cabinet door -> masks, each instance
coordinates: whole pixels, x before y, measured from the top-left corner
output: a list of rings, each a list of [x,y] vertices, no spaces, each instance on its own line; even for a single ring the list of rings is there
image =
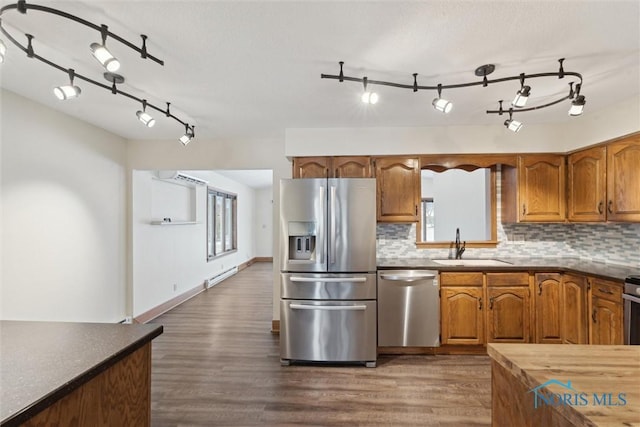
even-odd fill
[[[618,303],[595,296],[592,297],[591,332],[590,344],[623,345],[623,327],[622,304]]]
[[[568,158],[568,197],[567,216],[570,221],[595,222],[606,220],[606,149],[603,145],[571,154]]]
[[[625,221],[640,222],[640,134],[621,141],[607,145],[607,219],[613,221]]]
[[[419,160],[415,158],[402,158],[390,157],[375,159],[375,174],[377,182],[377,221],[382,222],[417,222],[419,218],[420,188],[420,175]]]
[[[332,177],[339,178],[369,178],[373,177],[370,157],[366,156],[360,156],[356,157],[353,156],[349,157],[332,157]]]
[[[536,343],[562,343],[561,330],[562,309],[561,294],[561,275],[558,273],[545,274],[535,274],[535,295],[536,317]]]
[[[518,205],[520,221],[543,222],[561,222],[565,220],[565,160],[563,155],[527,155],[519,157],[518,172]]]
[[[529,288],[525,287],[487,287],[488,306],[487,310],[487,342],[509,342],[526,343],[530,342],[530,301]]]
[[[450,344],[479,345],[483,344],[484,337],[483,314],[484,310],[482,298],[482,287],[441,287],[441,328],[442,344]]]
[[[563,343],[570,344],[588,344],[588,338],[587,289],[587,277],[567,274],[562,277],[562,299],[563,304],[562,317],[562,333]]]
[[[295,157],[293,160],[293,169],[292,174],[293,178],[328,178],[331,166],[331,157]]]

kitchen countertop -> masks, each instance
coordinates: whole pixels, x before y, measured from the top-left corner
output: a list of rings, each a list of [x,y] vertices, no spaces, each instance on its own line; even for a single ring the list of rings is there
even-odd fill
[[[10,321],[0,321],[0,424],[15,425],[21,423],[105,370],[161,334],[164,328],[160,325],[139,325],[50,322]]]
[[[571,272],[585,274],[618,281],[622,281],[631,274],[640,274],[640,267],[623,266],[570,258],[516,258],[498,257],[497,259],[510,263],[512,265],[500,266],[448,266],[439,264],[428,258],[378,258],[377,263],[378,269],[424,269],[444,271],[521,271],[526,270],[536,272]]]
[[[522,399],[533,407],[535,397],[533,390],[551,380],[555,380],[565,384],[570,380],[571,392],[558,383],[545,385],[540,391],[546,393],[569,393],[572,397],[573,404],[550,405],[573,425],[590,426],[595,425],[640,426],[640,386],[638,382],[640,375],[640,346],[609,346],[538,344],[499,344],[489,343],[488,354],[494,361],[505,369],[528,390],[526,396],[514,395],[499,395],[508,405],[511,399]],[[611,393],[611,399],[606,399],[607,405],[603,405],[602,395]],[[580,400],[575,399],[575,393],[582,394]],[[619,393],[623,393],[624,405]],[[539,399],[539,407],[545,404]],[[599,397],[594,399],[594,393]]]

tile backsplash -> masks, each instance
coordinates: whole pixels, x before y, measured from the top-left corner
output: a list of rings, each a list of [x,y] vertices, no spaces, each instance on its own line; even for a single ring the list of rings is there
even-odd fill
[[[630,266],[640,267],[640,223],[575,224],[498,224],[498,246],[494,248],[467,248],[464,255],[468,258],[507,257],[548,257],[552,258],[565,257],[577,258]],[[446,248],[436,249],[416,249],[416,224],[377,224],[377,257],[382,258],[448,258],[451,250]],[[456,231],[452,230],[452,242]],[[516,235],[519,241],[511,240]],[[460,231],[464,241],[464,230]]]

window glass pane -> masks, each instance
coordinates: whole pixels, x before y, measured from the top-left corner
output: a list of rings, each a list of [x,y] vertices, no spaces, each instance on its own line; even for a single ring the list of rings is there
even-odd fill
[[[219,254],[223,252],[223,228],[224,224],[223,209],[224,199],[222,195],[217,195],[215,202],[215,225],[214,229],[215,249],[215,255]]]
[[[213,237],[214,223],[214,211],[215,195],[209,191],[207,201],[207,253],[208,257],[212,257],[215,253],[214,252],[214,247],[213,243],[214,241]]]
[[[232,198],[226,198],[225,201],[225,250],[230,250],[234,248],[232,244],[233,240],[232,238],[233,224]]]

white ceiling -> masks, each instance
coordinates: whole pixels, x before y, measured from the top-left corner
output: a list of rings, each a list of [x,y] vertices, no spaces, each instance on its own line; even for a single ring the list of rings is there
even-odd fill
[[[170,100],[173,114],[196,126],[196,139],[208,144],[220,139],[284,138],[285,128],[433,126],[491,124],[500,125],[504,119],[484,112],[497,107],[497,99],[511,100],[519,86],[517,81],[489,86],[446,91],[442,94],[454,102],[454,110],[447,116],[436,112],[430,105],[435,93],[377,86],[381,99],[378,105],[368,107],[360,102],[361,84],[320,79],[320,73],[338,74],[338,61],[345,61],[345,75],[411,83],[414,71],[423,86],[475,81],[474,68],[490,62],[497,66],[492,78],[558,70],[557,58],[566,57],[565,70],[581,72],[584,79],[582,93],[587,97],[585,116],[640,94],[640,1],[378,1],[103,1],[46,1],[45,5],[69,12],[96,24],[108,24],[111,31],[138,45],[140,33],[148,35],[148,52],[164,60],[165,67],[144,59],[111,38],[106,43],[123,64],[120,72],[128,80],[120,88],[161,107]],[[138,103],[80,81],[82,97],[62,103],[52,96],[52,88],[65,82],[67,74],[31,59],[1,35],[9,51],[0,72],[2,87],[130,139],[174,139],[185,130],[177,123],[156,113],[157,127],[145,129],[135,118]],[[9,10],[2,15],[3,25],[21,42],[25,31],[34,35],[34,48],[37,54],[100,81],[103,70],[90,55],[88,44],[100,40],[98,33],[74,22],[32,10],[25,15]],[[532,86],[531,105],[541,104],[568,93],[568,79],[545,78],[526,82]],[[524,123],[559,123],[567,120],[568,101],[560,105],[518,116]]]
[[[273,181],[273,170],[215,170],[214,172],[255,189],[259,189],[272,187]]]

